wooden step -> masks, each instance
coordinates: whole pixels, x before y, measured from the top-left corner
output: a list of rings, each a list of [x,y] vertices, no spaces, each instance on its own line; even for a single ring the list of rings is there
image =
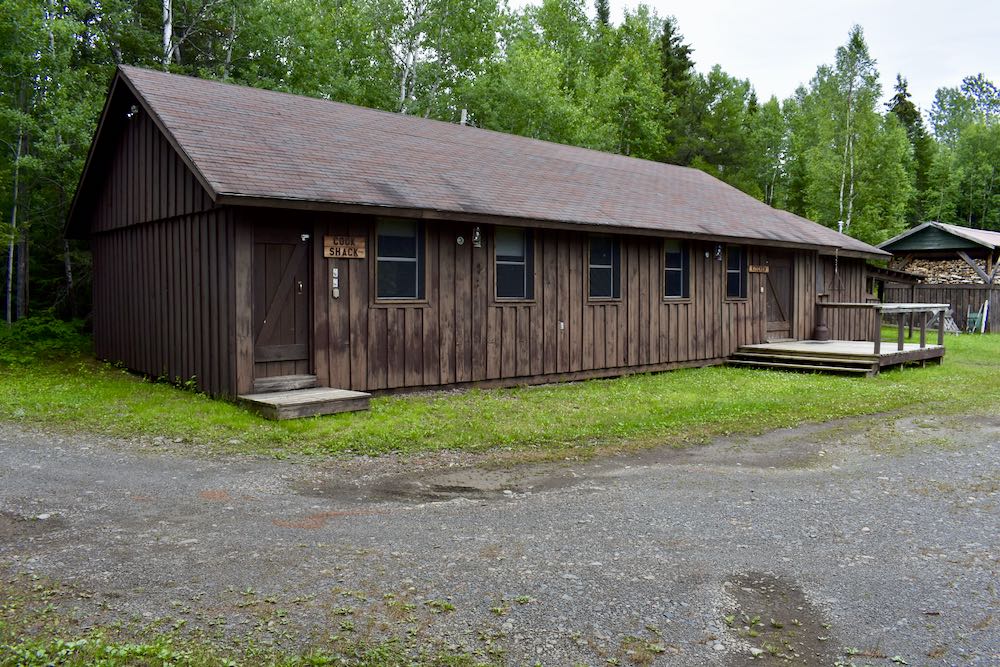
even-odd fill
[[[370,394],[342,389],[326,388],[312,388],[288,391],[260,393],[238,396],[239,402],[250,410],[268,419],[280,420],[353,411],[365,410],[369,408]]]
[[[318,384],[316,375],[304,375],[289,375],[260,378],[254,379],[254,393],[281,392],[302,389],[315,388]]]
[[[736,359],[727,360],[727,365],[742,367],[811,372],[862,375],[870,375],[875,373],[874,367],[870,365],[865,368],[841,366],[825,366],[791,363],[787,363],[760,361],[744,361]]]
[[[808,357],[820,357],[841,359],[851,361],[866,361],[874,363],[879,357],[873,353],[865,354],[840,350],[833,346],[825,349],[819,348],[814,350],[804,349],[795,349],[769,348],[761,346],[741,346],[736,353],[757,354],[780,354]]]
[[[775,361],[792,363],[799,362],[823,365],[830,364],[836,366],[850,366],[870,368],[875,361],[867,359],[842,357],[825,357],[784,353],[748,352],[738,352],[732,357],[736,360],[751,361]]]

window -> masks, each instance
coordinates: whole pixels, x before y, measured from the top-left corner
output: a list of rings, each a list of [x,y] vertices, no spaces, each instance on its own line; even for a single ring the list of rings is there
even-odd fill
[[[620,298],[620,243],[618,238],[606,236],[595,236],[590,238],[589,281],[589,295],[591,299],[615,299]]]
[[[424,239],[422,222],[401,220],[383,220],[378,223],[377,232],[377,266],[376,271],[377,299],[424,299]]]
[[[496,295],[497,299],[515,299],[528,300],[533,299],[534,275],[533,247],[531,230],[499,227],[495,231]]]
[[[727,290],[726,294],[728,298],[746,298],[747,294],[747,269],[745,248],[738,246],[728,246],[726,254],[726,264]]]
[[[687,244],[681,241],[667,240],[665,244],[664,279],[664,298],[689,298],[689,255]]]

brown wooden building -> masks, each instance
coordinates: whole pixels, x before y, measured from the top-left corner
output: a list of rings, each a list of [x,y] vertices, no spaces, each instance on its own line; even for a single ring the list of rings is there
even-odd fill
[[[798,216],[775,210],[701,171],[309,98],[124,67],[113,82],[68,224],[69,235],[90,240],[94,266],[94,333],[98,356],[154,376],[191,379],[213,395],[234,396],[281,385],[288,376],[313,376],[319,386],[368,391],[453,385],[535,383],[721,363],[742,344],[812,336],[818,300],[864,301],[866,260],[886,253]],[[860,341],[871,335],[870,321],[846,311],[828,318],[833,337]]]

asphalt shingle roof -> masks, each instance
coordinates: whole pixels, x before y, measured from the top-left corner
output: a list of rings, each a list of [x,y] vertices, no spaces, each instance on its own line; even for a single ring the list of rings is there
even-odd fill
[[[705,235],[841,249],[880,256],[885,252],[801,217],[772,208],[713,177],[698,170],[324,100],[123,66],[119,72],[162,124],[210,186],[212,197],[246,197],[491,215],[537,221]]]

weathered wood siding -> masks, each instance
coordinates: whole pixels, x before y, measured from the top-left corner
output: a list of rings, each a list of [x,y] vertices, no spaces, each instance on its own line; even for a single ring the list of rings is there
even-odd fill
[[[210,209],[213,204],[208,194],[146,113],[140,110],[124,122],[116,145],[113,149],[101,192],[97,195],[92,214],[91,235],[145,222],[172,218]]]
[[[817,289],[821,290],[820,301],[848,303],[863,303],[869,300],[866,279],[867,275],[863,259],[824,256],[820,258],[820,272],[816,275]],[[826,308],[825,315],[831,338],[839,340],[870,340],[873,335],[875,324],[875,316],[872,311],[864,309],[842,309]],[[812,337],[812,328],[809,333],[806,337]]]
[[[93,327],[97,357],[148,375],[183,382],[193,379],[201,390],[217,395],[233,395],[236,386],[235,339],[236,314],[234,297],[236,245],[232,210],[213,210],[210,198],[145,113],[138,113],[125,123],[107,168],[108,174],[93,211],[90,243],[93,256]]]
[[[956,324],[965,331],[969,311],[979,311],[986,300],[990,300],[987,330],[992,333],[1000,333],[1000,286],[972,285],[918,285],[911,295],[911,286],[894,286],[888,285],[885,290],[883,301],[890,303],[950,303]]]
[[[198,388],[214,395],[233,395],[235,386],[234,339],[235,314],[233,261],[235,252],[232,213],[222,210],[133,226],[93,236],[91,240],[94,271],[93,329],[97,356],[153,377],[164,377],[174,381],[195,380]]]
[[[672,302],[662,298],[663,262],[660,238],[621,236],[622,295],[617,301],[590,301],[587,296],[588,235],[582,232],[535,230],[535,298],[530,302],[509,303],[495,300],[492,228],[482,224],[483,247],[472,247],[473,224],[428,221],[426,261],[428,267],[425,303],[380,303],[373,300],[375,243],[373,222],[367,217],[324,219],[316,215],[315,220],[314,272],[315,350],[316,373],[325,384],[359,390],[381,390],[482,382],[508,383],[607,375],[721,361],[741,345],[764,341],[766,310],[763,273],[750,273],[746,300],[725,299],[724,263],[714,258],[715,243],[691,242],[691,298]],[[794,330],[799,337],[809,336],[813,325],[815,253],[796,252],[796,279],[804,288],[797,296]],[[325,260],[319,240],[325,234],[362,235],[368,237],[369,260]],[[339,268],[341,298],[331,299],[330,268]],[[766,250],[750,247],[748,259],[751,264],[766,264]]]

